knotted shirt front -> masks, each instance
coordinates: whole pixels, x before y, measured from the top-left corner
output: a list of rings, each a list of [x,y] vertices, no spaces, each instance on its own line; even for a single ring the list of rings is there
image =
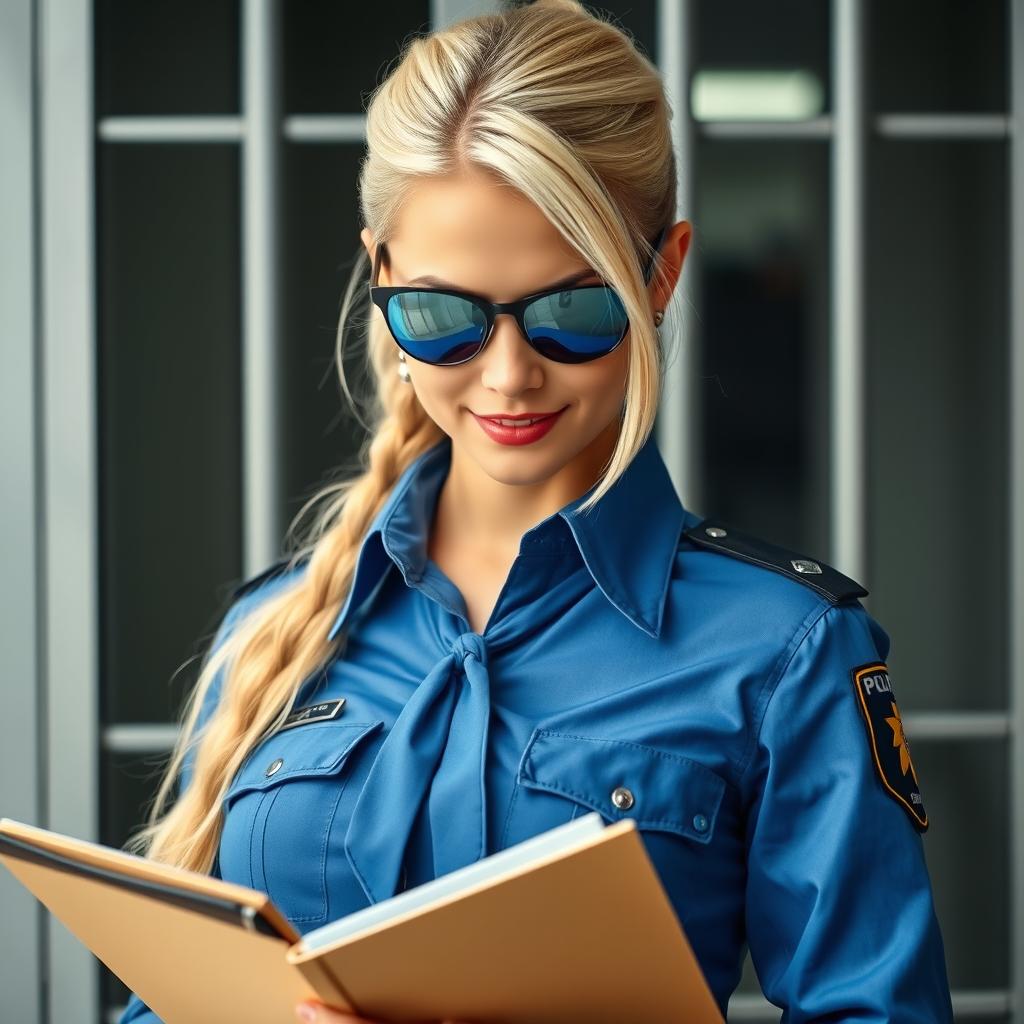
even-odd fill
[[[748,942],[765,995],[799,1019],[951,1020],[942,944],[919,833],[878,780],[850,677],[851,669],[886,658],[890,638],[855,598],[835,601],[770,568],[696,547],[682,533],[701,519],[682,506],[652,435],[611,490],[587,514],[577,511],[587,494],[527,530],[483,633],[471,630],[459,589],[427,555],[430,527],[452,454],[448,438],[421,455],[402,474],[360,545],[351,590],[329,633],[346,635],[336,659],[301,688],[294,709],[312,709],[251,750],[226,796],[216,874],[267,893],[300,931],[307,931],[594,810],[610,821],[633,818],[723,1013],[740,977]],[[301,576],[302,566],[257,579],[228,610],[215,644],[254,606]],[[156,1020],[135,995],[120,1022]],[[219,698],[213,687],[202,715],[205,722]]]

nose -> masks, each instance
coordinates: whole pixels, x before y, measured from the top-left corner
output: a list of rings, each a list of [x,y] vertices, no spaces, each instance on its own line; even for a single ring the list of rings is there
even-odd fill
[[[525,390],[542,386],[544,379],[543,357],[532,348],[520,330],[513,315],[500,312],[496,317],[492,333],[483,352],[477,357],[481,362],[481,379],[484,386],[509,396],[517,394]]]

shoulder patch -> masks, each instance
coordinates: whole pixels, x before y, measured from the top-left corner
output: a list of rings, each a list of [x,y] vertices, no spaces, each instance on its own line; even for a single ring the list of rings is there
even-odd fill
[[[798,581],[815,590],[834,603],[847,598],[866,596],[869,592],[858,583],[824,562],[773,544],[712,520],[707,519],[682,532],[682,536],[699,546],[771,569]]]
[[[287,571],[292,564],[292,557],[285,557],[275,562],[266,569],[254,576],[236,585],[231,594],[232,599],[237,599],[243,595],[255,589],[264,582]]]
[[[857,698],[866,726],[874,764],[880,780],[887,793],[903,806],[920,832],[926,831],[929,824],[910,750],[892,688],[887,666],[884,662],[871,662],[851,669],[851,674]]]

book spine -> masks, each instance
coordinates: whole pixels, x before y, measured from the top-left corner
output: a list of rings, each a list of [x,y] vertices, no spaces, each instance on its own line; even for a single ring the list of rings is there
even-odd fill
[[[293,963],[314,990],[320,1000],[336,1009],[351,1013],[359,1013],[345,991],[339,980],[332,974],[322,959],[310,959]]]

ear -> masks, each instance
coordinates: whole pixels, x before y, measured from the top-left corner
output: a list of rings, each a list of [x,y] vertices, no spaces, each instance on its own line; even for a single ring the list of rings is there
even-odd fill
[[[376,255],[376,244],[373,232],[368,227],[364,227],[360,232],[360,239],[366,250],[372,267],[374,259]],[[383,266],[380,269],[379,283],[385,286],[388,282],[387,267]]]
[[[360,232],[360,239],[371,259],[372,259],[374,252],[374,236],[372,230],[365,226]]]
[[[661,246],[661,274],[656,275],[649,286],[653,310],[665,310],[679,279],[692,237],[692,226],[689,221],[683,220],[670,227]]]

